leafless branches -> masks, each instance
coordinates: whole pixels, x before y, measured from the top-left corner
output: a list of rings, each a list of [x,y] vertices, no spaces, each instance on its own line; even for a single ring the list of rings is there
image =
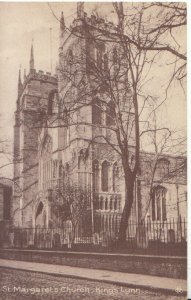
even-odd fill
[[[133,194],[135,181],[140,165],[140,139],[147,134],[151,134],[153,144],[155,149],[156,157],[162,154],[171,135],[171,130],[166,126],[156,127],[156,122],[152,127],[150,120],[143,119],[145,109],[150,108],[150,100],[153,96],[147,94],[144,89],[144,85],[158,61],[159,57],[165,53],[172,55],[175,60],[173,72],[167,84],[167,90],[174,79],[178,78],[180,82],[185,76],[186,51],[182,45],[178,32],[186,25],[186,6],[181,3],[151,3],[133,4],[130,13],[124,3],[114,3],[113,5],[117,20],[117,25],[109,29],[90,21],[85,17],[80,20],[80,27],[65,27],[65,33],[67,37],[74,36],[76,43],[71,44],[69,51],[63,47],[61,51],[59,72],[60,76],[60,97],[57,116],[62,120],[57,124],[57,118],[51,117],[47,124],[49,126],[61,126],[69,128],[73,126],[78,130],[84,125],[91,127],[94,132],[94,141],[104,141],[120,156],[124,172],[126,192],[125,203],[121,221],[120,234],[120,239],[124,240],[132,205],[134,198]],[[104,119],[93,121],[93,116],[87,121],[83,114],[87,107],[95,109],[96,113],[102,115]],[[155,115],[157,110],[165,100],[156,102],[150,116]],[[144,121],[148,128],[141,128]],[[132,155],[134,159],[134,165],[130,163]],[[67,122],[62,121],[67,114]],[[158,162],[155,158],[155,167]],[[93,143],[90,138],[89,143]],[[66,62],[63,66],[62,62]]]

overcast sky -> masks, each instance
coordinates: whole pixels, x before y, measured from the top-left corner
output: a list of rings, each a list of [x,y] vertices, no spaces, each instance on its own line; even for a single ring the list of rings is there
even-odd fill
[[[13,140],[14,111],[16,106],[18,74],[20,64],[21,65],[22,75],[25,67],[28,74],[31,43],[33,39],[34,48],[35,66],[36,70],[50,71],[50,28],[52,28],[52,63],[54,71],[58,60],[59,24],[55,17],[53,16],[47,3],[28,3],[0,3],[0,34],[1,38],[0,49],[0,107],[1,115],[0,122],[1,130],[0,137],[4,136],[10,140]],[[185,130],[186,126],[186,107],[185,96],[181,88],[176,83],[171,90],[169,96],[169,101],[167,101],[163,113],[164,117],[172,127],[176,127]],[[52,3],[50,4],[57,17],[60,18],[61,11],[64,11],[65,21],[68,26],[76,14],[76,3],[62,3]],[[104,17],[108,11],[112,11],[111,4],[107,4],[99,3],[100,13]],[[160,89],[158,83],[160,80],[160,76],[163,76],[162,72],[155,75],[155,83],[153,86],[155,90]],[[93,10],[96,4],[91,3],[85,3],[85,9],[87,12]]]
[[[55,70],[56,63],[58,60],[59,24],[57,20],[53,15],[47,3],[0,3],[0,36],[1,36],[0,51],[0,107],[3,117],[1,125],[3,121],[4,130],[4,134],[12,137],[12,125],[13,113],[15,109],[15,105],[17,96],[17,87],[19,66],[21,65],[22,73],[25,67],[28,73],[29,66],[29,60],[30,50],[32,39],[34,45],[35,67],[37,70],[50,71],[50,28],[52,28],[52,60],[53,70]],[[58,19],[60,19],[61,11],[64,11],[65,21],[68,26],[76,15],[76,3],[50,3],[51,6]],[[86,5],[86,10],[93,9],[95,5],[90,3]]]

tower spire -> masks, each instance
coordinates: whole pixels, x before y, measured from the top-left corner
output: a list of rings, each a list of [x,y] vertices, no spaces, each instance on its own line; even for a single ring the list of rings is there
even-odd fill
[[[22,84],[21,79],[21,66],[19,69],[18,83],[18,85]]]
[[[19,69],[18,82],[18,95],[19,97],[22,92],[22,87],[21,74],[21,65]]]
[[[34,52],[33,47],[33,43],[32,41],[31,48],[30,61],[30,70],[34,69]]]
[[[77,2],[77,18],[84,18],[84,2]]]
[[[26,79],[26,69],[24,69],[24,82]]]
[[[65,26],[64,15],[62,11],[60,21],[60,47],[61,47],[63,43],[63,39],[65,34]]]
[[[60,25],[60,31],[63,32],[65,31],[65,24],[63,11],[61,12]]]

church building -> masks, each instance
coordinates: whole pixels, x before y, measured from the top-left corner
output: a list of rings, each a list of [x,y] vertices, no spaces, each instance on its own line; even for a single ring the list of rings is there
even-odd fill
[[[116,25],[95,16],[88,17],[83,8],[83,4],[77,3],[77,16],[69,28],[66,27],[63,12],[60,21],[60,33],[59,62],[55,75],[36,70],[33,44],[31,48],[29,73],[22,80],[19,72],[17,104],[15,114],[14,137],[14,182],[12,210],[13,225],[17,228],[58,228],[64,226],[65,222],[70,219],[73,226],[77,226],[83,236],[91,236],[95,233],[105,232],[109,231],[116,235],[119,228],[120,220],[125,201],[125,185],[122,164],[120,156],[106,140],[113,141],[113,145],[117,145],[112,134],[113,119],[112,114],[113,108],[107,99],[107,93],[102,89],[94,89],[98,84],[95,79],[89,81],[92,76],[91,59],[96,60],[97,65],[105,72],[110,68],[115,72],[117,59],[120,50],[112,44],[105,43],[103,38],[96,42],[91,42],[90,31],[84,32],[84,21],[95,33],[96,27],[103,32],[111,31],[115,33]],[[151,198],[149,180],[152,172],[149,168],[155,154],[140,152],[140,169],[137,175],[134,190],[134,200],[131,211],[130,222],[138,223],[143,219],[162,222],[175,218],[186,217],[187,194],[186,189],[186,165],[185,158],[166,155],[162,155],[158,158]],[[129,115],[133,118],[133,112],[131,108],[131,95],[128,91],[125,98],[130,102],[122,104],[131,111]],[[132,136],[132,150],[134,146],[134,140]]]

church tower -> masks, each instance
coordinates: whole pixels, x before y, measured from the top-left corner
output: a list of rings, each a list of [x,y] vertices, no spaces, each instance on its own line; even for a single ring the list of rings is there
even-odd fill
[[[38,144],[39,134],[41,130],[42,122],[42,114],[46,112],[48,104],[48,98],[51,91],[57,89],[57,78],[49,73],[44,74],[43,70],[36,72],[35,68],[34,49],[32,43],[29,64],[29,72],[27,76],[24,72],[24,82],[21,81],[21,70],[19,70],[18,89],[18,96],[15,114],[14,137],[14,176],[13,209],[12,213],[13,217],[13,222],[15,226],[28,227],[32,227],[32,210],[31,208],[37,191],[38,177]]]

